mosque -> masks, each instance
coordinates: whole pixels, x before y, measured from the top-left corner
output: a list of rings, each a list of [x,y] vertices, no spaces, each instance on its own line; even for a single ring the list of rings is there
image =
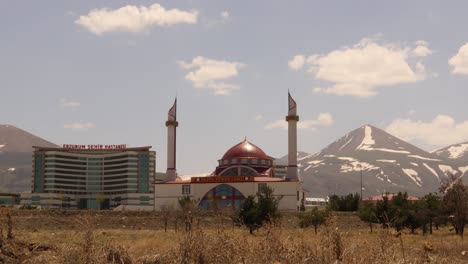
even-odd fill
[[[258,191],[267,186],[273,188],[275,197],[281,197],[278,208],[283,211],[297,211],[304,202],[305,193],[302,188],[302,183],[298,177],[297,160],[297,123],[299,119],[297,112],[297,105],[293,98],[288,93],[288,114],[285,121],[288,122],[288,162],[285,176],[275,175],[274,159],[268,155],[259,147],[249,141],[245,140],[230,148],[218,161],[218,165],[210,175],[205,177],[193,177],[186,179],[178,178],[176,167],[176,129],[178,125],[177,118],[177,99],[168,113],[168,118],[166,125],[168,129],[167,162],[167,169],[165,178],[155,183],[154,192],[154,204],[156,211],[164,205],[171,205],[177,207],[179,198],[188,197],[198,202],[198,207],[209,210],[215,206],[221,209],[238,210],[249,195],[255,196]]]

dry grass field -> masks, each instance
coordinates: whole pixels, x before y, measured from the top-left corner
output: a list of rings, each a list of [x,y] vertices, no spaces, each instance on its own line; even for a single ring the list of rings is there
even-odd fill
[[[310,229],[301,229],[297,227],[297,218],[292,214],[284,215],[279,223],[262,228],[251,236],[245,228],[234,226],[228,215],[205,215],[195,218],[191,232],[185,232],[182,223],[178,223],[176,232],[174,221],[170,223],[168,232],[164,232],[163,224],[159,216],[152,213],[110,212],[45,212],[11,211],[11,218],[13,239],[7,239],[9,227],[8,217],[2,217],[2,234],[0,263],[443,263],[468,263],[468,241],[463,241],[446,227],[436,230],[433,235],[410,234],[406,232],[398,233],[378,228],[372,233],[354,214],[336,214],[325,226],[321,226],[317,235]]]

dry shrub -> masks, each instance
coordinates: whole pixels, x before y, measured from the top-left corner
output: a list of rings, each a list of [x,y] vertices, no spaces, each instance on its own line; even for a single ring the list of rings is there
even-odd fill
[[[120,246],[106,245],[103,249],[104,254],[106,254],[106,257],[107,263],[130,264],[132,263],[131,259],[126,249]]]
[[[90,264],[108,263],[123,264],[131,264],[132,262],[127,250],[121,246],[115,246],[109,243],[102,243],[98,244],[96,241],[96,218],[88,214],[76,219],[82,231],[81,236],[81,242],[76,246],[64,247],[61,252],[61,256],[63,263]]]
[[[440,246],[432,251],[424,250],[423,242],[419,241],[419,247],[412,247],[416,236],[405,234],[395,235],[385,229],[374,235],[367,235],[361,239],[357,236],[339,230],[335,224],[336,220],[332,218],[327,221],[325,226],[317,236],[313,235],[309,232],[288,229],[276,224],[267,225],[253,235],[249,235],[247,231],[240,233],[225,229],[208,231],[199,229],[195,229],[179,237],[179,242],[177,246],[165,252],[160,252],[140,258],[138,263],[156,264],[169,263],[278,263],[286,264],[301,263],[347,263],[351,264],[364,263],[451,263],[464,263],[460,253],[455,256],[453,249],[450,256],[436,254],[443,250]],[[448,246],[444,249],[449,250]]]
[[[285,234],[286,230],[276,224],[270,224],[262,228],[254,236],[250,235],[246,232],[239,235],[226,229],[217,229],[216,232],[208,233],[200,229],[196,229],[181,236],[178,246],[166,252],[156,255],[140,257],[140,262],[150,264],[163,263],[266,263],[306,263],[313,260],[311,247],[306,244],[304,239],[300,240],[295,239],[293,236]]]
[[[283,264],[308,263],[326,264],[331,263],[343,264],[372,263],[379,264],[389,263],[416,264],[423,263],[452,264],[468,262],[468,254],[462,255],[461,253],[468,250],[468,244],[457,237],[442,232],[437,235],[425,237],[403,233],[393,233],[388,229],[380,229],[372,234],[364,232],[360,235],[359,230],[345,231],[337,227],[337,218],[331,217],[317,235],[310,229],[297,229],[275,223],[264,226],[252,235],[246,230],[220,224],[211,228],[201,228],[196,218],[191,232],[154,232],[122,230],[118,231],[96,230],[96,216],[86,215],[77,220],[80,232],[75,234],[80,239],[73,240],[56,250],[42,250],[37,245],[25,251],[28,245],[19,245],[15,240],[22,237],[20,232],[15,233],[16,237],[9,242],[5,237],[2,252],[27,252],[20,258],[13,259],[16,262],[7,262],[0,260],[0,263],[117,263],[125,264],[136,263],[154,264],[177,263],[254,263],[279,263]],[[219,221],[223,217],[214,215],[214,221]],[[140,245],[132,247],[136,238]],[[113,236],[117,239],[114,241],[106,240]],[[132,249],[131,253],[124,247],[125,245]]]
[[[0,263],[54,263],[51,261],[44,261],[39,259],[42,255],[47,254],[53,255],[54,248],[46,245],[27,242],[15,239],[14,235],[14,223],[10,208],[0,208],[0,216],[6,217],[6,221],[0,226]],[[5,238],[3,232],[4,227],[3,224],[6,224],[7,233]]]

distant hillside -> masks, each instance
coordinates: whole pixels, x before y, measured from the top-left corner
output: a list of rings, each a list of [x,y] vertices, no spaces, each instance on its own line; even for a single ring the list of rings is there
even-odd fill
[[[0,125],[0,191],[17,192],[30,191],[32,182],[32,146],[56,147],[58,146],[52,143],[14,126],[8,125]]]
[[[276,165],[287,165],[288,163],[288,157],[287,155],[280,158],[274,160],[275,164]],[[297,153],[297,157],[298,161],[304,158],[305,157],[310,155],[310,153],[307,153],[302,151],[298,151]]]
[[[30,133],[14,126],[8,125],[0,125],[0,152],[21,152],[32,153],[32,146],[57,147],[57,145],[45,140]]]

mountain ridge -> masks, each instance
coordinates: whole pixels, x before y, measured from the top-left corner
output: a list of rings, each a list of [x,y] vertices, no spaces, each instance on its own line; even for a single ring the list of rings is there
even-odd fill
[[[383,130],[371,125],[364,125],[350,132],[333,142],[317,153],[308,155],[302,154],[306,157],[298,159],[299,173],[306,189],[315,190],[315,195],[344,194],[355,192],[360,192],[360,174],[363,174],[364,197],[387,192],[405,191],[414,195],[421,195],[438,190],[440,183],[452,172],[463,176],[468,170],[468,164],[460,161],[450,160],[419,148],[392,135]],[[288,160],[285,155],[281,160]]]
[[[48,141],[36,136],[31,133],[24,130],[11,125],[0,125],[0,152],[23,152],[31,153],[33,149],[32,148],[33,145],[48,147],[58,147],[58,145]]]
[[[444,158],[457,160],[461,161],[466,162],[468,163],[468,141],[464,142],[450,145],[440,149],[433,151],[434,154]]]
[[[32,146],[57,147],[57,145],[32,134],[26,131],[11,125],[0,125],[0,191],[5,192],[23,192],[31,190],[32,177],[32,166],[31,162],[33,149]]]

